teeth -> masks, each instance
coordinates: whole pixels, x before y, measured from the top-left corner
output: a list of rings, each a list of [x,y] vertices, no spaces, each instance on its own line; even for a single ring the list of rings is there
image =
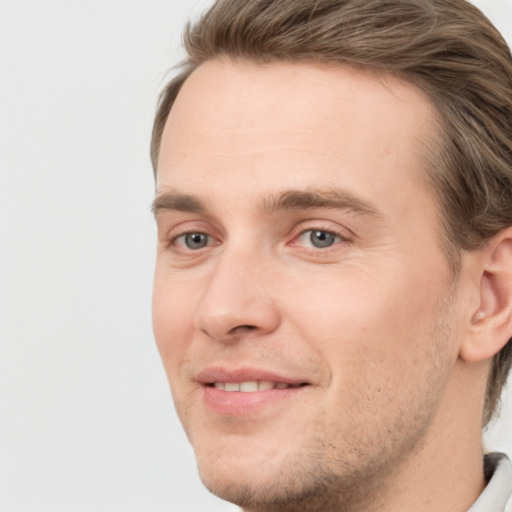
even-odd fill
[[[247,381],[249,382],[244,382],[240,383],[240,391],[245,392],[251,392],[258,391],[258,382],[256,381]]]
[[[215,388],[231,392],[248,392],[263,391],[273,389],[286,389],[292,387],[291,385],[283,382],[261,381],[246,381],[241,383],[227,382],[216,382],[212,384]]]
[[[258,390],[260,391],[269,390],[274,388],[274,382],[270,381],[260,381],[258,384]]]

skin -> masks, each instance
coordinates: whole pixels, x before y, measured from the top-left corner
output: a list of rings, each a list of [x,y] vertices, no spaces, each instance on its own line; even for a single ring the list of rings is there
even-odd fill
[[[421,91],[398,79],[333,65],[277,63],[262,65],[218,59],[201,65],[185,83],[170,114],[163,135],[157,177],[156,217],[158,228],[158,252],[154,288],[154,332],[181,421],[196,452],[201,479],[211,491],[249,511],[294,510],[407,511],[467,511],[483,488],[480,416],[488,362],[467,362],[460,356],[480,300],[480,255],[464,255],[460,275],[455,283],[440,241],[439,214],[432,192],[425,183],[421,141],[434,136],[436,128],[433,110]],[[307,384],[274,402],[235,411],[220,411],[208,405],[201,372],[213,367],[231,371],[266,371]],[[205,234],[206,246],[190,248],[186,234]],[[329,246],[319,248],[311,230],[333,237]]]

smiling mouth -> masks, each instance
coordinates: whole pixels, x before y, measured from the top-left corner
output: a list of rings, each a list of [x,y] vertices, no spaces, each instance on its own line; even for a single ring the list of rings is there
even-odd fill
[[[204,392],[203,396],[205,404],[208,410],[218,417],[234,416],[240,418],[254,419],[258,413],[268,410],[268,414],[280,414],[282,409],[275,404],[288,400],[293,400],[295,396],[302,395],[306,387],[312,387],[312,383],[293,378],[276,375],[262,370],[246,369],[237,369],[229,371],[217,368],[210,368],[199,375],[198,381],[202,384]]]
[[[215,382],[207,384],[208,387],[212,387],[229,392],[241,392],[248,393],[260,391],[266,391],[274,389],[278,389],[278,390],[302,387],[308,385],[308,383],[292,384],[284,382],[278,382],[262,380],[260,381],[228,382]]]

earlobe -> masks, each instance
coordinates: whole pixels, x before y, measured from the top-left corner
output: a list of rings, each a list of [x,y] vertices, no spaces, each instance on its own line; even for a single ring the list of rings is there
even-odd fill
[[[494,237],[482,251],[480,271],[479,303],[472,316],[468,333],[461,346],[460,357],[464,360],[470,362],[484,361],[491,358],[500,351],[512,336],[512,228],[507,228]]]

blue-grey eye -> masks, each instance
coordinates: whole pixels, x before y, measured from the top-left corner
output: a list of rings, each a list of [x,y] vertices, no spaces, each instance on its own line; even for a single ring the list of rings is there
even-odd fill
[[[188,249],[195,250],[200,249],[208,245],[208,235],[201,233],[186,233],[188,234],[182,235],[184,244]]]
[[[312,245],[317,248],[325,248],[331,246],[339,240],[339,237],[332,233],[327,231],[321,230],[311,230],[309,236],[309,240]]]

